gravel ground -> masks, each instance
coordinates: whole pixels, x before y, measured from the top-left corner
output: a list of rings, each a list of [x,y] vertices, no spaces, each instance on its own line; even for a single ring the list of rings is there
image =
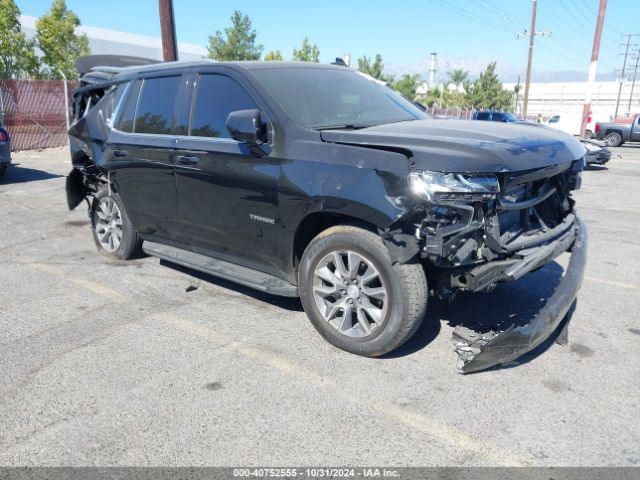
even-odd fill
[[[67,212],[63,176],[71,169],[65,148],[14,155],[15,166],[0,182],[0,465],[186,466],[191,465],[357,465],[422,466],[443,465],[640,466],[639,377],[640,293],[640,147],[618,147],[608,169],[594,168],[583,173],[583,189],[576,194],[580,212],[590,231],[589,264],[565,348],[549,342],[517,364],[469,376],[456,375],[450,337],[454,326],[467,319],[490,320],[530,317],[551,293],[562,275],[566,257],[490,294],[462,295],[451,305],[432,300],[426,320],[415,338],[395,355],[382,359],[365,359],[334,349],[313,330],[298,301],[269,296],[148,258],[121,263],[96,254],[85,209]]]

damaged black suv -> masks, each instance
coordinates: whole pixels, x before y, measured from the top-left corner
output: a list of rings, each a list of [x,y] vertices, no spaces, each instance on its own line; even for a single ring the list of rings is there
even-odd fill
[[[560,132],[537,126],[433,119],[397,93],[343,66],[280,62],[174,63],[116,67],[131,62],[115,61],[109,66],[83,68],[80,87],[74,94],[75,118],[69,133],[74,168],[67,179],[68,203],[72,210],[87,198],[96,247],[104,255],[124,259],[145,253],[276,295],[298,297],[316,330],[333,345],[358,355],[379,356],[396,349],[414,334],[424,318],[429,295],[452,299],[458,291],[487,292],[502,282],[515,280],[571,250],[569,267],[553,296],[530,324],[511,328],[491,338],[457,331],[454,338],[462,372],[473,371],[513,359],[540,344],[557,329],[578,293],[585,264],[586,230],[575,213],[571,191],[579,187],[585,151],[578,141]]]

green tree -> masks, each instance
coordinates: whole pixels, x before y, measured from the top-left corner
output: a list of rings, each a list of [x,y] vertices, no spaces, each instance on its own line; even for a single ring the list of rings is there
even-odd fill
[[[302,46],[300,50],[294,49],[293,54],[293,60],[307,62],[312,62],[319,63],[319,51],[316,44],[311,45],[307,37],[305,37]]]
[[[271,50],[265,55],[264,60],[265,61],[283,61],[283,58],[280,51],[279,50],[275,50],[275,51]]]
[[[25,35],[21,30],[19,18],[21,12],[13,0],[0,0],[0,79],[17,79],[36,76],[39,70],[39,61],[35,53],[35,42],[27,40]]]
[[[65,0],[54,0],[49,11],[37,20],[36,25],[37,32],[36,36],[38,45],[43,54],[42,60],[49,68],[48,77],[61,79],[60,69],[69,78],[76,78],[75,62],[79,56],[90,54],[87,35],[77,35],[74,30],[81,24],[77,15],[66,7]]]
[[[448,73],[449,80],[456,86],[456,89],[468,79],[469,72],[461,69],[454,69],[453,71]]]
[[[487,69],[480,74],[479,78],[472,82],[468,81],[464,82],[465,94],[465,99],[466,103],[474,108],[481,108],[501,110],[511,110],[513,106],[513,92],[504,89],[495,71],[497,62],[493,62],[488,65]]]
[[[393,88],[410,100],[415,100],[416,92],[420,77],[418,74],[410,75],[405,73],[398,81],[393,84]]]
[[[236,60],[259,60],[263,50],[263,45],[256,45],[256,38],[257,34],[248,16],[236,10],[231,17],[232,27],[224,29],[224,35],[218,30],[214,36],[209,36],[208,57],[221,61]]]
[[[385,75],[383,72],[383,60],[380,54],[376,54],[373,63],[370,58],[364,56],[358,59],[358,70],[363,73],[367,74],[374,78],[385,82],[390,84],[394,82],[394,77],[391,75]]]

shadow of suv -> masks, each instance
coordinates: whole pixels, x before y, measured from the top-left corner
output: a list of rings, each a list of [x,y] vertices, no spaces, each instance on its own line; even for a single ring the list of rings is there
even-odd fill
[[[514,325],[491,337],[455,330],[455,343],[463,373],[510,361],[537,346],[554,332],[577,295],[584,269],[587,232],[574,211],[571,191],[579,186],[585,151],[578,141],[563,133],[531,126],[432,119],[400,95],[344,67],[295,62],[200,62],[124,67],[94,67],[82,75],[80,88],[74,93],[75,119],[69,133],[74,168],[67,179],[68,204],[73,209],[88,197],[95,244],[101,253],[124,260],[143,252],[275,295],[298,297],[317,331],[334,346],[362,356],[380,356],[397,348],[413,335],[425,316],[429,294],[451,299],[460,291],[487,291],[539,268],[566,251],[573,251],[568,270],[546,305],[528,325]]]

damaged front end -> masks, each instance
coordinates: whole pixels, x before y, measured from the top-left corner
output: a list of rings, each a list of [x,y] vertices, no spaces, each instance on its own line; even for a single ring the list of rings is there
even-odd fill
[[[444,174],[433,172],[413,172],[409,179],[413,191],[426,202],[425,217],[415,230],[422,257],[436,281],[436,292],[441,298],[452,300],[459,291],[484,292],[493,290],[499,283],[517,280],[527,273],[538,269],[569,249],[573,254],[567,271],[552,297],[532,321],[523,327],[513,325],[502,331],[485,334],[457,326],[453,334],[454,348],[459,358],[459,372],[469,373],[512,361],[535,348],[554,332],[571,306],[580,287],[586,261],[586,229],[575,213],[571,191],[580,187],[580,174],[584,166],[584,159],[531,170],[487,175],[477,174]]]

